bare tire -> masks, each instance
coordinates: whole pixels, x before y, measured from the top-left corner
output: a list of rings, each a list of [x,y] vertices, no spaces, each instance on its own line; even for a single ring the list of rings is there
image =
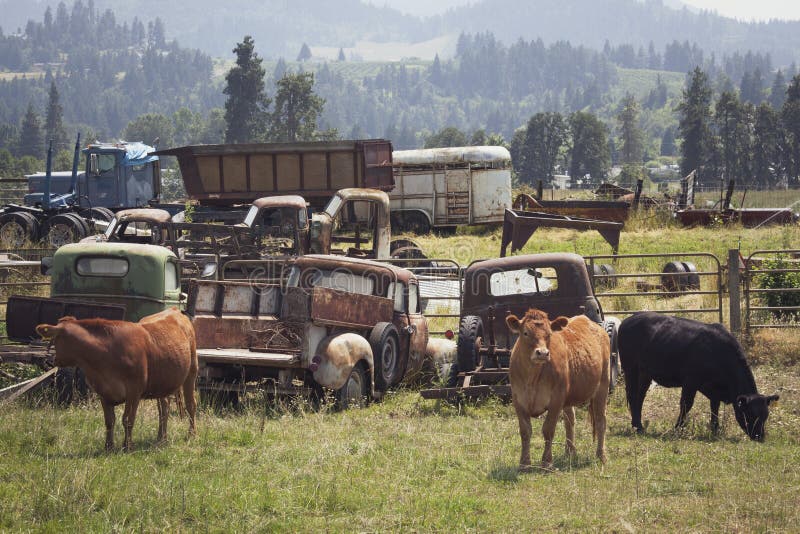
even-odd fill
[[[89,232],[88,227],[83,219],[76,214],[69,213],[52,216],[46,223],[43,230],[44,238],[47,244],[53,248],[57,248],[65,244],[77,242],[87,236]]]
[[[335,391],[336,408],[342,410],[354,407],[362,407],[367,404],[368,381],[364,365],[360,362],[353,367],[348,378],[343,387]]]
[[[74,400],[85,399],[88,395],[88,386],[84,374],[79,368],[65,367],[58,370],[55,376],[56,398],[59,405],[64,406],[70,405]]]
[[[457,346],[457,368],[459,372],[466,372],[473,371],[480,363],[480,357],[477,352],[477,340],[483,337],[483,328],[482,319],[477,316],[465,316],[460,322]]]
[[[94,207],[89,210],[88,216],[92,219],[110,222],[115,216],[114,212],[108,208],[104,207]]]
[[[404,230],[419,235],[430,233],[431,228],[429,220],[422,212],[412,211],[401,214],[402,228]]]
[[[685,279],[684,290],[700,290],[700,277],[697,273],[697,269],[695,265],[691,262],[681,262],[686,272]]]
[[[0,218],[0,243],[5,248],[18,248],[23,246],[28,242],[35,242],[38,237],[38,221],[30,214],[22,212],[3,214]]]
[[[666,264],[663,269],[661,279],[662,285],[667,292],[672,293],[677,293],[683,290],[685,286],[685,276],[684,274],[686,271],[684,266],[681,262],[673,261]]]
[[[376,390],[385,391],[400,381],[399,348],[399,336],[396,328],[393,324],[386,322],[376,324],[371,333],[369,340],[373,353],[373,359],[375,384]]]

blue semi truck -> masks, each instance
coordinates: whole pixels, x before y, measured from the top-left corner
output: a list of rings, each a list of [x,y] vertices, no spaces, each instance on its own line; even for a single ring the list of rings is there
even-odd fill
[[[34,243],[41,240],[47,245],[55,248],[69,242],[75,242],[95,232],[93,226],[96,221],[111,221],[114,212],[123,209],[146,206],[159,199],[161,183],[159,157],[151,154],[156,149],[139,142],[93,143],[81,149],[78,135],[71,172],[52,172],[52,144],[48,151],[47,171],[27,176],[28,191],[21,204],[10,204],[0,208],[0,244],[4,248],[17,248],[28,242]],[[81,151],[85,157],[85,171],[78,172]]]

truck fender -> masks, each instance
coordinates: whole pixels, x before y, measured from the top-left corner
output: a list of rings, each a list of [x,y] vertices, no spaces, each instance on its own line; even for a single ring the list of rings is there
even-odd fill
[[[344,386],[353,368],[358,362],[363,360],[367,363],[370,386],[370,393],[374,398],[374,376],[373,353],[369,342],[361,335],[354,333],[343,333],[326,337],[320,343],[312,360],[310,367],[315,381],[326,388],[339,389]]]

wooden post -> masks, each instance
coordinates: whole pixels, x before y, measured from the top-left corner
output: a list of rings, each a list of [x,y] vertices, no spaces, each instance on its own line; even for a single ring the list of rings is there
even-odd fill
[[[639,204],[641,195],[643,187],[643,179],[639,178],[641,179],[637,179],[632,208],[637,211]]]
[[[728,280],[730,329],[735,335],[739,335],[742,329],[741,318],[740,285],[739,258],[739,249],[730,249],[728,252]]]
[[[537,200],[543,200],[543,180],[539,179],[538,181],[537,188]]]

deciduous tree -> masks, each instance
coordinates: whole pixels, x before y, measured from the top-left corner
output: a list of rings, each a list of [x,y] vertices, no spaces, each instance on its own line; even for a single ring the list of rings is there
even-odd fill
[[[323,110],[325,101],[314,93],[314,74],[309,72],[303,72],[295,74],[287,74],[277,82],[277,90],[274,102],[274,110],[271,116],[271,127],[270,138],[275,141],[284,142],[309,141],[314,140],[317,133],[317,121]]]

